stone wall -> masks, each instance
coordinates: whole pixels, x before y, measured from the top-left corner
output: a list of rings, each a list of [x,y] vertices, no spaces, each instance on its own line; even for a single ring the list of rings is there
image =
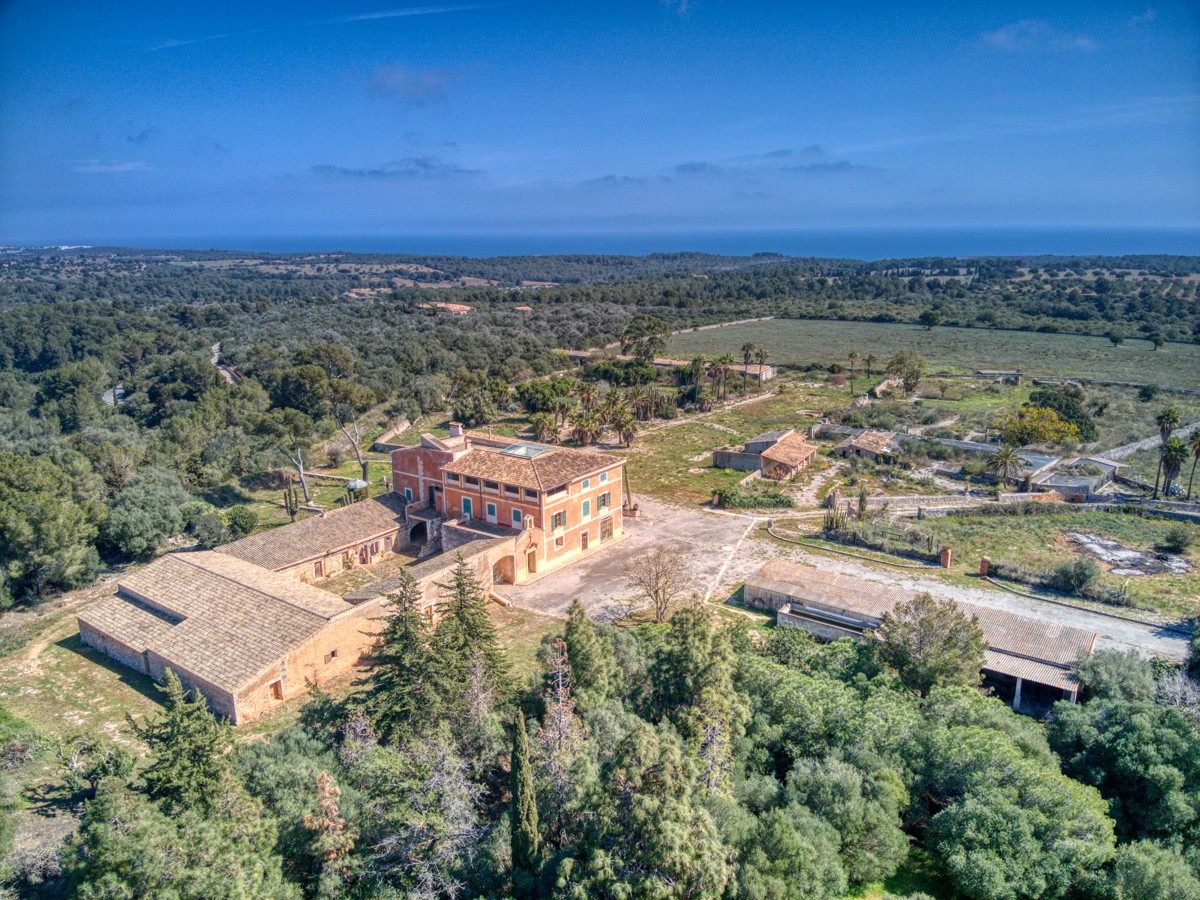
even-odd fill
[[[751,472],[761,467],[761,456],[758,454],[727,450],[718,450],[713,452],[713,466],[717,468],[732,469],[738,471]]]

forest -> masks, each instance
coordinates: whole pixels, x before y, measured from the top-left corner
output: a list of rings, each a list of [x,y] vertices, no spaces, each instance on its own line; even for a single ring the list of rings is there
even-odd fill
[[[607,345],[647,316],[666,331],[757,315],[1104,334],[1116,344],[1128,334],[1161,342],[1200,340],[1200,305],[1196,301],[1200,257],[1167,257],[856,261],[668,254],[641,257],[539,257],[480,260],[343,254],[289,255],[78,249],[10,251],[0,264],[0,493],[0,608],[89,582],[104,561],[146,558],[184,529],[209,544],[248,532],[255,522],[220,499],[220,487],[302,459],[313,446],[343,432],[359,453],[358,418],[365,414],[412,417],[435,409],[493,410],[516,407],[514,384],[565,368],[559,349]],[[431,305],[444,300],[470,308],[461,315]],[[680,391],[683,405],[706,399]]]
[[[28,896],[220,898],[456,897],[655,898],[800,898],[961,896],[981,900],[1028,898],[1200,898],[1200,792],[1199,687],[1184,674],[1114,651],[1099,651],[1079,671],[1089,701],[1056,704],[1044,725],[975,690],[984,646],[980,627],[950,602],[920,597],[885,617],[878,641],[819,643],[802,629],[757,631],[699,604],[682,606],[667,624],[621,628],[592,622],[579,605],[540,645],[541,672],[518,678],[498,642],[481,588],[462,562],[446,585],[436,627],[419,610],[419,591],[411,579],[387,599],[392,609],[374,665],[343,700],[314,689],[297,722],[265,739],[241,741],[169,675],[163,711],[127,726],[149,751],[138,767],[126,746],[83,736],[59,755],[66,782],[85,805],[79,831],[57,855],[10,874]],[[36,752],[39,735],[11,720],[0,723],[0,751],[17,762]]]
[[[896,611],[874,641],[819,643],[802,630],[767,627],[727,609],[685,602],[666,623],[593,623],[578,605],[540,641],[535,672],[514,666],[471,571],[461,564],[444,588],[436,625],[418,612],[414,583],[389,596],[389,620],[373,664],[348,691],[313,690],[303,709],[268,732],[239,734],[169,677],[160,711],[127,721],[117,734],[48,735],[0,708],[0,859],[4,859],[33,768],[63,788],[80,828],[60,848],[0,865],[0,896],[111,898],[745,898],[1200,899],[1200,639],[1183,669],[1103,650],[1078,667],[1085,703],[1056,703],[1045,722],[1021,715],[978,689],[984,645],[976,622],[928,595]],[[105,565],[145,561],[176,541],[212,547],[260,527],[236,490],[279,469],[301,475],[327,444],[352,458],[370,443],[369,423],[445,410],[476,425],[521,408],[536,431],[570,418],[577,433],[600,415],[623,436],[625,417],[674,416],[746,387],[737,367],[755,358],[729,354],[680,369],[674,385],[646,384],[671,331],[750,316],[869,321],[1044,331],[1198,341],[1197,258],[846,261],[680,255],[469,260],[405,257],[59,250],[6,254],[0,275],[0,607],[29,606],[93,580]],[[561,350],[613,343],[636,359],[599,358],[567,378],[542,378],[568,368]],[[1041,399],[1074,416],[1078,411],[1050,393]],[[629,388],[599,397],[594,380]]]

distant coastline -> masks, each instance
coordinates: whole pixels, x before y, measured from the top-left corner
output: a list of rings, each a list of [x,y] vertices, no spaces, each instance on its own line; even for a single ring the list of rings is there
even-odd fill
[[[629,232],[385,235],[224,235],[136,237],[74,237],[19,242],[29,245],[79,245],[140,248],[233,250],[286,253],[301,252],[330,252],[385,253],[479,257],[547,255],[637,255],[691,251],[743,257],[756,253],[777,253],[789,256],[873,260],[895,258],[1061,255],[1113,256],[1135,254],[1200,255],[1200,226],[1196,229],[1136,228],[988,228],[779,230],[710,232]]]

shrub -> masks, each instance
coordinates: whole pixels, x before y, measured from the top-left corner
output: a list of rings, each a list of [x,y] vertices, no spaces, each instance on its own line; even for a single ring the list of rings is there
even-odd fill
[[[1174,525],[1166,532],[1162,540],[1161,545],[1166,551],[1178,554],[1185,552],[1193,542],[1194,536],[1187,528],[1181,525]]]
[[[790,508],[794,506],[792,499],[774,488],[752,489],[746,489],[739,486],[718,489],[716,493],[717,501],[721,507],[730,508]]]
[[[235,540],[250,534],[258,524],[258,515],[251,507],[239,506],[230,510],[227,515],[227,524],[231,541]]]
[[[1057,590],[1067,593],[1079,593],[1093,585],[1099,580],[1101,571],[1097,563],[1091,559],[1076,559],[1061,563],[1054,570],[1050,579],[1050,586]]]

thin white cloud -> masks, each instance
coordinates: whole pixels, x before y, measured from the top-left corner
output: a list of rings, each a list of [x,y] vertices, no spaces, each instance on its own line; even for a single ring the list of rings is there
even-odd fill
[[[398,63],[375,67],[367,85],[372,93],[394,98],[413,105],[421,105],[429,101],[444,99],[447,91],[458,79],[458,74],[446,68],[419,69]]]
[[[468,5],[417,7],[378,11],[339,17],[329,21],[341,23],[357,22],[402,17],[432,15],[492,8],[496,4],[470,4]]]
[[[980,35],[984,44],[996,49],[1013,52],[1020,51],[1090,51],[1099,48],[1098,42],[1089,36],[1073,34],[1060,31],[1046,21],[1037,19],[1024,19]]]
[[[1143,14],[1133,16],[1127,20],[1127,26],[1135,28],[1141,25],[1149,23],[1157,18],[1157,11],[1153,8],[1148,7]]]
[[[140,161],[114,161],[104,162],[94,159],[77,163],[73,168],[74,172],[88,174],[108,174],[134,172],[146,169],[145,163]]]

